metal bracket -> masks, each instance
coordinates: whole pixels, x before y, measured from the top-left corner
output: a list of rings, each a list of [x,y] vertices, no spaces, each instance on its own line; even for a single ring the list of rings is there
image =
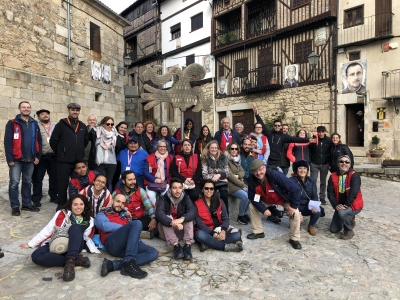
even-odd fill
[[[396,106],[396,99],[398,98],[392,98],[393,104],[394,102],[395,113],[398,114],[399,114],[399,110]]]

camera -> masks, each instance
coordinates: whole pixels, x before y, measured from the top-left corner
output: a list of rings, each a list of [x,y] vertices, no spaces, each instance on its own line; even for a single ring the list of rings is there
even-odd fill
[[[279,210],[275,205],[272,205],[266,208],[272,213],[270,214],[279,218],[282,218],[284,215],[284,211]]]

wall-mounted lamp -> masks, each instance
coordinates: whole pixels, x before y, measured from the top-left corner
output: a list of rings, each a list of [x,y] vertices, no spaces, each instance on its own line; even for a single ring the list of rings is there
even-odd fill
[[[344,48],[338,48],[337,50],[338,54],[341,54],[346,53],[346,49]]]
[[[313,51],[312,52],[308,57],[308,60],[310,65],[313,69],[311,70],[315,70],[319,73],[318,74],[322,76],[322,69],[317,69],[316,66],[318,63],[320,56]]]
[[[131,57],[128,55],[126,55],[123,60],[124,64],[124,67],[118,67],[118,74],[121,75],[125,76],[127,68],[131,65],[132,61]]]

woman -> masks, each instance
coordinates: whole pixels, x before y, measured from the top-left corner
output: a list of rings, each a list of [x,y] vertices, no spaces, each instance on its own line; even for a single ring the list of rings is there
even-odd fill
[[[206,125],[204,125],[201,129],[199,137],[197,140],[197,148],[196,146],[195,152],[200,155],[202,154],[202,151],[203,149],[213,138],[210,131],[209,127]]]
[[[215,185],[213,181],[208,179],[203,182],[201,196],[195,203],[198,213],[196,217],[195,233],[194,236],[195,240],[200,243],[200,251],[202,252],[209,248],[211,248],[223,251],[232,251],[239,252],[243,250],[243,244],[241,238],[241,232],[227,233],[229,226],[229,219],[226,208],[223,202],[220,200],[215,192]]]
[[[341,155],[346,155],[350,157],[351,161],[351,168],[354,164],[353,155],[351,151],[347,145],[342,143],[340,139],[342,137],[337,133],[333,133],[331,136],[332,143],[330,159],[329,166],[330,164],[330,172],[333,173],[337,171],[338,167],[337,163],[338,159]]]
[[[318,201],[318,196],[316,183],[314,179],[308,175],[309,168],[309,164],[306,160],[301,160],[293,163],[293,174],[290,179],[300,186],[301,191],[300,198],[300,204],[298,208],[302,216],[310,216],[310,220],[308,226],[308,231],[311,235],[315,236],[317,233],[315,226],[319,218],[325,216],[324,209],[320,205],[320,211],[314,208],[311,211],[308,206],[310,200]]]
[[[173,146],[174,144],[178,144],[180,143],[179,141],[175,141],[173,142],[171,138],[172,137],[170,133],[169,127],[165,125],[163,125],[158,129],[156,134],[155,137],[155,144],[157,144],[159,140],[165,140],[171,150],[171,154],[173,154],[172,152]]]
[[[182,151],[174,157],[173,163],[171,165],[171,174],[173,178],[179,178],[184,184],[185,192],[190,198],[194,202],[199,198],[200,188],[199,183],[202,176],[202,171],[200,161],[198,154],[193,153],[193,146],[189,139],[184,139],[181,144]]]
[[[116,140],[115,154],[118,155],[120,151],[121,151],[127,147],[127,145],[129,137],[127,133],[128,123],[123,121],[116,126],[116,129],[118,134]],[[116,170],[113,177],[112,184],[114,190],[116,185],[119,180],[121,172],[121,164],[117,159],[117,165]]]
[[[304,160],[310,163],[309,147],[308,147],[310,143],[308,142],[306,143],[290,143],[288,147],[288,149],[286,153],[287,158],[293,163],[297,161]],[[306,138],[307,134],[308,133],[304,130],[299,130],[296,135],[297,137]]]
[[[156,146],[156,152],[153,153],[147,156],[148,169],[145,170],[145,179],[146,190],[150,199],[152,203],[156,203],[156,198],[158,192],[163,196],[168,189],[169,185],[168,185],[170,178],[170,166],[173,159],[173,156],[169,154],[169,151],[167,142],[163,140],[159,140]],[[154,183],[158,185],[148,184],[150,183]]]
[[[249,207],[249,203],[247,191],[247,186],[243,183],[244,171],[241,165],[240,158],[240,146],[236,143],[229,144],[225,153],[228,159],[229,172],[228,183],[228,188],[229,194],[236,198],[240,198],[239,208],[239,212],[237,220],[240,224],[247,225],[250,221],[250,217],[246,213]]]
[[[261,123],[255,123],[254,128],[254,132],[250,133],[249,138],[253,136],[257,138],[257,142],[256,147],[253,147],[252,151],[254,158],[255,159],[259,159],[264,161],[267,162],[269,157],[270,151],[268,140],[266,136],[262,134],[262,130],[263,128]]]
[[[91,238],[94,231],[94,222],[91,216],[91,206],[87,198],[82,195],[75,194],[69,198],[66,204],[65,209],[57,211],[51,221],[33,238],[29,242],[20,245],[21,248],[34,248],[39,247],[31,255],[32,261],[36,264],[47,268],[57,266],[64,267],[63,276],[63,281],[72,281],[75,277],[74,266],[81,266],[87,268],[91,266],[90,258],[82,256],[81,252],[86,244],[90,252],[101,253],[95,246]],[[68,231],[68,247],[65,253],[61,254],[50,252],[50,248],[49,241],[54,231],[54,226],[63,227],[66,225],[66,218],[69,218],[71,225]]]
[[[197,138],[195,133],[194,132],[195,129],[193,120],[191,118],[187,118],[185,122],[184,129],[184,139],[189,139],[194,146]],[[175,154],[179,154],[181,151],[180,142],[182,139],[182,132],[181,128],[178,128],[171,139],[175,145]]]
[[[151,121],[146,121],[144,124],[145,136],[148,140],[153,148],[155,144],[155,139],[156,135],[155,130],[155,124]]]
[[[203,155],[201,156],[202,168],[202,177],[204,180],[211,179],[215,184],[216,189],[219,191],[220,197],[223,200],[229,215],[228,198],[228,185],[227,185],[229,174],[228,158],[219,150],[218,142],[216,140],[212,140],[207,144],[203,150]]]
[[[96,153],[96,163],[95,170],[100,173],[106,174],[107,179],[108,183],[108,189],[112,190],[111,184],[117,167],[116,154],[115,150],[117,137],[118,133],[114,127],[114,118],[107,116],[101,120],[100,125],[95,128],[96,135],[95,145]]]
[[[102,174],[98,174],[95,178],[93,184],[91,184],[79,192],[79,193],[88,198],[92,208],[91,213],[91,217],[95,218],[98,212],[104,207],[110,207],[112,198],[110,193],[107,187],[107,177]]]

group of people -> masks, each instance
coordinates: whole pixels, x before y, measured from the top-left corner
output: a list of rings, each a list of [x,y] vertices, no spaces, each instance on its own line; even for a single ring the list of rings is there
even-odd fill
[[[197,138],[193,122],[190,118],[172,136],[168,127],[163,125],[156,131],[153,122],[137,122],[132,131],[127,134],[128,123],[122,122],[115,126],[113,117],[105,117],[97,124],[97,117],[89,114],[87,126],[79,120],[80,104],[70,103],[67,107],[69,116],[55,124],[50,121],[50,112],[44,109],[37,111],[38,121],[32,119],[30,102],[19,103],[20,114],[7,123],[4,144],[10,172],[9,193],[13,217],[21,215],[18,194],[19,179],[22,173],[22,210],[36,212],[40,210],[42,196],[42,183],[46,170],[49,176],[49,201],[57,203],[57,212],[51,221],[29,243],[21,244],[22,248],[37,248],[31,258],[36,264],[46,266],[64,266],[63,280],[69,281],[75,278],[74,266],[90,267],[90,259],[81,255],[83,249],[98,253],[97,246],[110,254],[124,259],[112,261],[104,259],[101,269],[101,277],[119,269],[121,274],[141,279],[148,274],[139,267],[156,259],[158,255],[157,249],[143,243],[141,239],[159,237],[172,247],[174,259],[192,259],[191,245],[197,241],[202,252],[209,248],[239,252],[243,250],[241,229],[233,228],[229,223],[229,196],[239,200],[237,222],[244,225],[251,223],[252,233],[246,236],[249,240],[265,237],[260,215],[266,216],[272,222],[279,223],[285,211],[290,219],[289,242],[294,249],[300,249],[300,224],[304,216],[310,216],[308,230],[311,235],[316,235],[315,224],[325,213],[318,200],[325,205],[326,176],[330,168],[332,174],[329,180],[327,197],[335,211],[330,228],[331,232],[339,232],[344,228],[341,238],[350,239],[354,236],[355,216],[363,207],[360,176],[352,169],[353,161],[351,152],[346,145],[340,143],[340,135],[334,134],[329,139],[323,126],[318,127],[316,136],[307,139],[305,131],[299,131],[297,138],[288,134],[288,126],[277,120],[272,131],[266,127],[255,106],[253,110],[257,119],[252,134],[243,134],[243,124],[237,124],[232,130],[229,118],[221,119],[221,128],[213,137],[209,128],[203,125]],[[57,227],[68,228],[69,243],[58,251],[55,233]],[[287,177],[290,161],[293,161],[293,176]],[[316,182],[319,171],[321,184],[318,198]]]

